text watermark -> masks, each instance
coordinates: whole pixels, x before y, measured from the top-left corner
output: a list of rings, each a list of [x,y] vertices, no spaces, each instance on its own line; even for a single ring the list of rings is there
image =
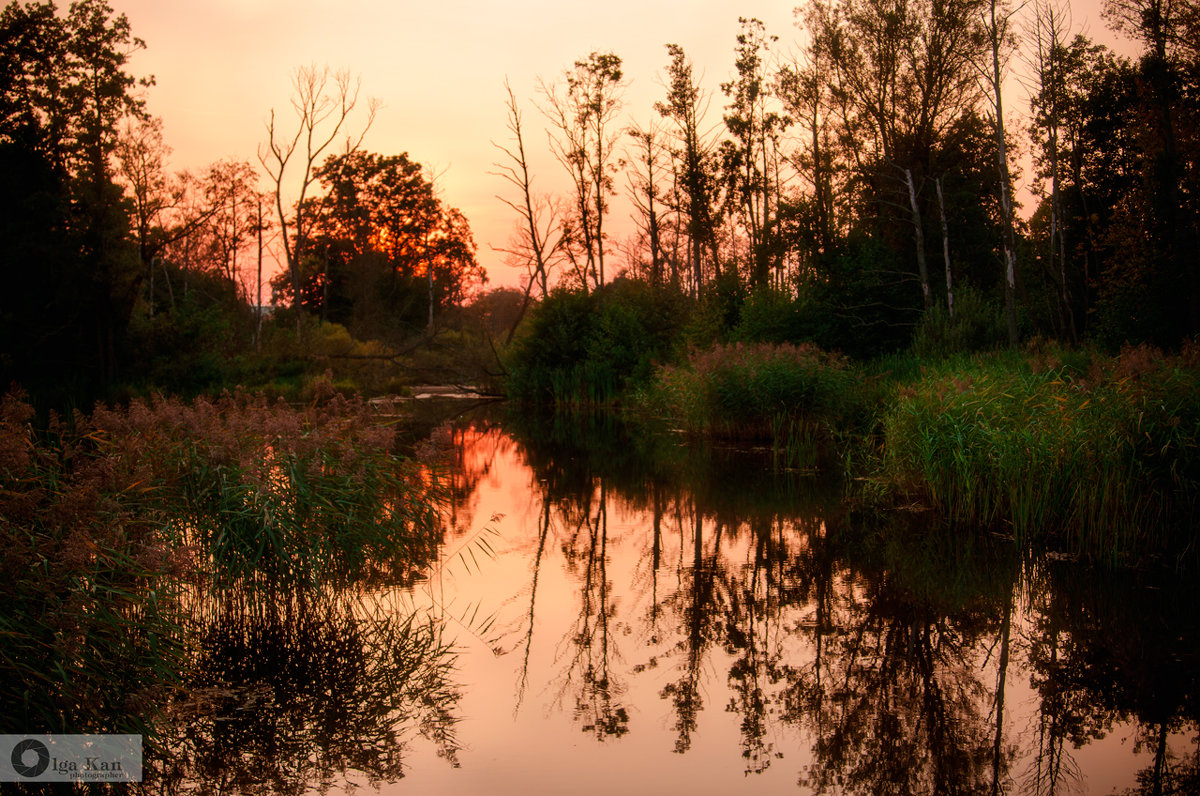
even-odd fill
[[[71,781],[116,782],[140,781],[142,777],[142,735],[27,734],[23,735],[0,735],[0,782],[66,782]]]

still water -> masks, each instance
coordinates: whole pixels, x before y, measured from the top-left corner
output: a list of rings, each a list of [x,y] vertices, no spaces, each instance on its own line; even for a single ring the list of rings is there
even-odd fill
[[[932,532],[915,506],[886,517],[860,517],[844,508],[839,486],[810,474],[780,471],[765,452],[697,448],[681,438],[644,439],[610,426],[569,421],[504,427],[481,421],[462,425],[452,435],[454,511],[438,563],[408,587],[372,587],[343,606],[334,601],[291,629],[291,646],[312,647],[305,664],[270,663],[245,632],[234,632],[239,650],[211,655],[217,668],[235,659],[257,663],[239,674],[221,670],[217,695],[236,695],[214,715],[209,740],[237,760],[229,789],[272,790],[245,758],[248,747],[271,762],[279,789],[348,792],[365,785],[389,794],[1078,793],[1194,792],[1200,762],[1197,591],[1192,578],[1142,572],[1107,573],[1061,558],[1022,554],[1003,538]],[[267,716],[268,742],[248,733],[217,744],[233,724],[251,725]],[[280,719],[296,688],[308,694],[300,718]],[[427,666],[411,662],[443,643],[455,653]]]

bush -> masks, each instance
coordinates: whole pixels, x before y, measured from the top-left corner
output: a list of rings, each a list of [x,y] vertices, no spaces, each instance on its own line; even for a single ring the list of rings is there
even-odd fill
[[[616,280],[589,294],[577,289],[557,289],[536,305],[507,356],[509,397],[525,402],[583,405],[613,402],[631,388],[649,380],[656,362],[670,358],[682,331],[683,299],[677,293],[654,289],[638,281]]]

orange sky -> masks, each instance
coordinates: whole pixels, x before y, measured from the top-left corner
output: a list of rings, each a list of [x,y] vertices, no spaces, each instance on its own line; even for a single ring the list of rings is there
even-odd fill
[[[145,40],[148,48],[134,56],[130,69],[138,76],[153,74],[158,84],[149,91],[148,110],[163,119],[173,169],[199,169],[223,157],[254,162],[270,109],[290,113],[291,77],[297,67],[315,63],[361,75],[364,96],[376,97],[383,105],[363,146],[382,155],[403,152],[436,172],[445,202],[462,210],[472,225],[482,262],[493,285],[516,284],[519,275],[490,247],[505,245],[516,219],[495,197],[506,185],[489,173],[499,154],[490,142],[506,140],[503,82],[506,76],[525,105],[526,143],[534,152],[536,188],[557,190],[561,179],[545,148],[541,117],[532,105],[539,77],[553,81],[569,64],[597,49],[621,55],[629,81],[624,107],[630,120],[647,124],[653,117],[652,104],[663,95],[660,76],[667,62],[665,43],[682,44],[714,95],[709,122],[720,123],[719,83],[730,78],[739,16],[760,18],[778,39],[781,54],[797,48],[799,34],[793,23],[793,2],[693,0],[611,0],[601,3],[566,0],[442,0],[436,3],[405,0],[110,0],[115,10],[128,16],[135,35]],[[1099,40],[1108,39],[1094,0],[1074,2],[1075,25]]]

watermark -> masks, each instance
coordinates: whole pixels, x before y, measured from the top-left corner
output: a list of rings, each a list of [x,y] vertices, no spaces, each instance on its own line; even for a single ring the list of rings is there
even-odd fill
[[[128,782],[142,780],[142,735],[32,734],[22,735],[0,735],[0,782]]]

